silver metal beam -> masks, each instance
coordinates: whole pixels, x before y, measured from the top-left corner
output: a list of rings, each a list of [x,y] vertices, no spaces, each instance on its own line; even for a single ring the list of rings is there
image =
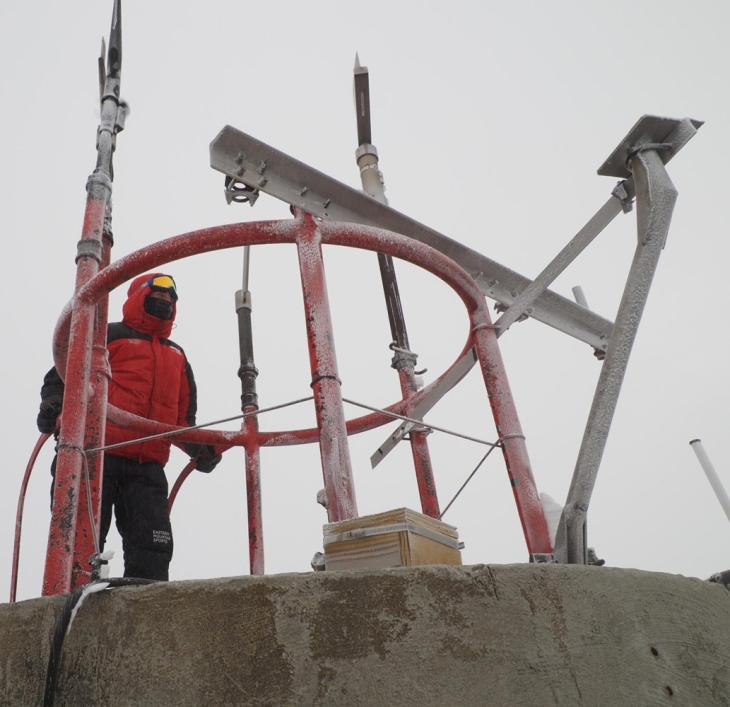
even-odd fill
[[[259,190],[321,218],[363,224],[393,231],[427,244],[451,258],[471,274],[484,294],[508,308],[530,284],[531,280],[360,192],[310,167],[264,143],[230,126],[225,126],[210,145],[211,167],[254,190]],[[566,298],[547,290],[541,294],[533,304],[530,316],[587,343],[595,349],[605,350],[612,328],[612,323]]]
[[[635,181],[637,205],[637,227],[638,243],[617,315],[613,333],[602,368],[566,502],[557,533],[555,552],[557,561],[575,564],[586,564],[586,521],[588,508],[630,355],[660,255],[665,243],[677,194],[664,166],[667,151],[677,152],[696,132],[698,121],[674,121],[674,129],[667,135],[664,124],[649,116],[636,124],[614,154],[610,174],[617,177],[628,163]]]

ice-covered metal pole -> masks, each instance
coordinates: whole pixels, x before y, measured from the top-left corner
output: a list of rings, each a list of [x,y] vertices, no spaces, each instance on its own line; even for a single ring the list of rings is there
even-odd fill
[[[689,444],[693,449],[701,465],[714,492],[729,521],[730,519],[730,499],[700,439],[693,439]]]
[[[302,230],[297,239],[297,246],[305,313],[313,391],[325,490],[325,499],[329,523],[354,518],[358,515],[347,436],[347,432],[334,341],[334,337],[321,248],[321,236],[312,216],[296,211],[302,222]]]
[[[91,393],[89,397],[86,422],[85,449],[97,448],[104,445],[108,386],[111,375],[106,345],[108,314],[108,296],[97,302],[92,339],[91,364],[90,377]],[[82,510],[77,517],[77,522],[73,564],[76,571],[86,572],[89,559],[98,550],[95,540],[99,538],[101,518],[101,494],[103,478],[102,472],[104,452],[87,456],[87,467],[90,490],[86,491],[86,473],[82,475],[79,495]],[[113,239],[111,228],[111,205],[107,206],[102,242],[102,269],[110,264]],[[91,498],[91,508],[83,501]]]
[[[411,353],[393,258],[378,252],[378,259],[393,343],[391,348],[395,352],[391,363],[398,373],[402,395],[406,401],[418,391],[415,373],[416,354]],[[381,203],[387,205],[382,174],[379,168],[378,153],[372,141],[368,68],[360,66],[357,55],[354,70],[354,88],[359,147],[356,152],[356,159],[360,172],[363,191]],[[436,518],[440,518],[440,511],[426,434],[413,428],[409,435],[422,511],[426,515]]]
[[[553,550],[544,513],[531,467],[525,440],[499,347],[495,328],[492,324],[488,309],[484,307],[472,314],[472,324],[474,332],[474,340],[495,423],[500,440],[507,470],[531,561],[539,562],[549,560]]]
[[[586,564],[586,520],[588,508],[630,355],[662,249],[665,245],[677,194],[654,144],[650,143],[644,146],[640,144],[628,155],[636,189],[638,242],[600,375],[556,539],[556,553],[559,561],[575,564]],[[690,123],[688,129],[695,131]]]
[[[91,348],[100,341],[93,333],[105,330],[106,308],[81,302],[74,296],[72,310],[66,368],[58,371],[65,382],[65,389],[52,512],[43,584],[43,595],[66,593],[91,579],[89,557],[75,556],[80,483],[83,467],[83,449],[88,442],[102,438],[105,425],[105,382],[107,375],[104,355],[97,349]],[[121,2],[116,0],[114,4],[101,105],[101,119],[97,137],[97,157],[96,168],[87,181],[87,200],[81,238],[77,248],[75,293],[103,267],[105,258],[103,240],[107,211],[111,198],[113,173],[112,158],[117,133],[123,129],[127,110],[119,98],[121,74]],[[98,473],[91,483],[95,486],[96,508],[101,490],[101,479]],[[79,553],[86,552],[88,546],[83,529],[78,543]],[[91,379],[92,360],[97,374]],[[87,519],[86,524],[90,530],[93,520]],[[89,405],[90,385],[93,404]]]

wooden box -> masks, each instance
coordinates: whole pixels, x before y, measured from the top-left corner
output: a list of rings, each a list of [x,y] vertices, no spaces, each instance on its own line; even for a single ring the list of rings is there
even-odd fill
[[[441,564],[461,565],[460,545],[456,528],[443,522],[406,508],[401,508],[381,513],[324,525],[325,570],[335,570]]]

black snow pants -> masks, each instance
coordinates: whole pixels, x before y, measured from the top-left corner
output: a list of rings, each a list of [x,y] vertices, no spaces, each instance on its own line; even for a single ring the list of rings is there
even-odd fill
[[[168,570],[173,552],[173,541],[168,509],[168,486],[163,466],[158,463],[140,463],[122,457],[106,454],[105,458],[102,497],[100,544],[102,552],[110,525],[113,505],[117,528],[122,538],[124,555],[124,576],[168,581],[169,576]]]
[[[157,463],[141,463],[122,457],[106,454],[104,461],[104,471],[102,493],[100,548],[102,552],[111,525],[112,509],[115,515],[117,528],[123,541],[124,561],[124,577],[132,577],[167,581],[169,577],[168,569],[173,553],[173,541],[168,509],[168,486],[163,466]],[[54,458],[51,471],[55,478],[56,458]]]

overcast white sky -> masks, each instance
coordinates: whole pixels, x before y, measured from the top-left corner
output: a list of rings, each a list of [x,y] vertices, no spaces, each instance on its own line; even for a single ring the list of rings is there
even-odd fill
[[[700,436],[726,485],[730,486],[730,451],[727,444],[727,216],[730,103],[728,96],[728,4],[713,1],[554,2],[399,2],[157,3],[123,0],[124,47],[122,92],[132,109],[115,158],[114,209],[115,259],[164,237],[226,222],[290,218],[287,206],[263,195],[255,207],[224,204],[221,175],[208,167],[208,144],[225,124],[233,125],[352,186],[359,187],[351,77],[355,51],[370,69],[373,133],[392,206],[532,278],[606,200],[616,180],[596,176],[596,170],[640,116],[646,113],[706,120],[706,125],[668,168],[680,197],[631,361],[591,505],[588,542],[611,565],[705,577],[730,566],[726,550],[730,527],[687,442]],[[0,10],[1,177],[4,276],[1,281],[3,348],[0,419],[6,461],[0,507],[0,600],[7,598],[17,497],[26,461],[38,436],[35,419],[55,321],[74,288],[74,257],[84,211],[86,178],[94,167],[98,103],[96,63],[101,36],[108,35],[112,1],[68,0],[62,3],[3,3]],[[539,489],[563,501],[567,492],[600,368],[589,347],[530,319],[500,339]],[[240,287],[242,254],[237,249],[170,264],[181,291],[175,338],[185,349],[198,379],[200,423],[239,412],[238,353],[234,293]],[[397,374],[389,368],[389,332],[374,254],[331,249],[325,252],[344,395],[379,407],[399,398]],[[248,568],[243,452],[232,450],[212,475],[194,474],[183,487],[172,516],[176,547],[172,579],[242,575]],[[295,248],[267,247],[252,252],[255,345],[262,407],[309,395],[309,374]],[[315,501],[322,484],[318,450],[313,446],[262,451],[266,572],[308,571],[311,555],[320,549],[325,512]],[[494,453],[444,519],[459,527],[465,563],[525,562],[527,555],[503,460]],[[398,269],[411,342],[431,380],[450,364],[466,340],[467,318],[455,296],[436,279],[408,265]],[[552,287],[566,297],[580,283],[592,308],[613,320],[635,245],[635,215],[621,216]],[[350,440],[360,514],[404,506],[420,509],[409,450],[404,443],[373,472],[368,458],[388,434],[385,428]],[[37,463],[26,504],[18,597],[40,595],[49,518],[50,444]],[[483,383],[476,369],[428,418],[435,424],[491,440],[496,437]],[[478,445],[433,434],[429,441],[443,507],[484,453]],[[262,430],[314,425],[311,404],[261,417]],[[177,452],[167,467],[171,485],[187,458]],[[122,572],[120,540],[111,534],[108,546],[118,552],[111,573]],[[111,301],[111,320],[120,318],[122,294]]]

